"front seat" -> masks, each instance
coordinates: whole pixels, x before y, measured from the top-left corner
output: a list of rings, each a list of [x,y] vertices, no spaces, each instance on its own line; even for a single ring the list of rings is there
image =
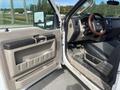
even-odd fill
[[[120,45],[120,42],[116,40],[107,42],[91,43],[88,43],[84,45],[85,48],[88,53],[102,60],[108,60],[112,52],[115,48],[116,47],[119,45]]]
[[[89,43],[85,45],[84,46],[87,52],[92,55],[102,60],[104,60],[111,64],[113,67],[111,71],[108,76],[109,80],[108,82],[111,86],[112,85],[115,83],[116,79],[117,71],[119,66],[120,58],[120,41],[116,40],[107,42],[93,43]]]

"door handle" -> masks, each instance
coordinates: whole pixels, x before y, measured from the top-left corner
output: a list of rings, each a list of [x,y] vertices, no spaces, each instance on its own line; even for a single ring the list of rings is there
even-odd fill
[[[36,38],[37,43],[42,42],[48,41],[46,40],[48,39],[44,36],[40,36]]]
[[[46,36],[41,36],[38,34],[39,35],[34,35],[33,38],[34,39],[36,43],[43,42],[45,42],[47,40]]]

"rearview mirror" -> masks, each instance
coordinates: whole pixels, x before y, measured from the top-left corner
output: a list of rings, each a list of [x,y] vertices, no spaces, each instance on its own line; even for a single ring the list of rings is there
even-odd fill
[[[106,4],[111,5],[119,5],[119,1],[110,0],[106,2],[108,3]]]

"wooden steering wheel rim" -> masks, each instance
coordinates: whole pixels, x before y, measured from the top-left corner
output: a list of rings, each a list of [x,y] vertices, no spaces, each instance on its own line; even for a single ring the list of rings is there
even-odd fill
[[[88,19],[88,25],[90,29],[91,32],[98,36],[101,36],[105,34],[106,33],[105,29],[103,32],[97,32],[94,28],[92,23],[94,19],[95,15],[102,17],[100,18],[105,18],[99,14],[95,13],[93,14],[91,14]]]

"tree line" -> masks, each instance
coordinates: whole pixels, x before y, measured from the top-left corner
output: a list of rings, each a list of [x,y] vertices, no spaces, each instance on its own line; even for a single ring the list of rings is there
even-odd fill
[[[108,5],[103,2],[100,2],[102,3],[98,5],[96,4],[92,7],[91,7],[84,12],[87,13],[99,13],[105,16],[118,16],[116,17],[120,16],[120,5],[116,6]],[[73,6],[63,6],[59,7],[61,8],[61,14],[65,14],[68,13]]]
[[[110,17],[115,16],[117,17],[120,16],[120,5],[117,6],[109,5],[102,3],[99,5],[95,5],[91,8],[90,8],[85,12],[92,13],[99,13],[103,15],[104,16],[112,16]]]
[[[92,7],[85,11],[87,13],[99,13],[105,16],[120,16],[120,5],[116,6],[114,6],[108,5],[103,2],[100,2],[102,3],[98,5],[96,4]],[[54,13],[53,12],[52,8],[48,2],[48,0],[38,0],[37,4],[36,5],[32,4],[30,6],[28,10],[35,12],[36,11],[43,11],[48,14]],[[70,11],[73,6],[61,6],[57,8],[60,8],[60,13],[62,14],[66,14]],[[24,12],[24,8],[18,8],[14,9],[15,12],[22,13]],[[5,11],[10,11],[10,9],[1,9],[1,10],[7,12]]]

